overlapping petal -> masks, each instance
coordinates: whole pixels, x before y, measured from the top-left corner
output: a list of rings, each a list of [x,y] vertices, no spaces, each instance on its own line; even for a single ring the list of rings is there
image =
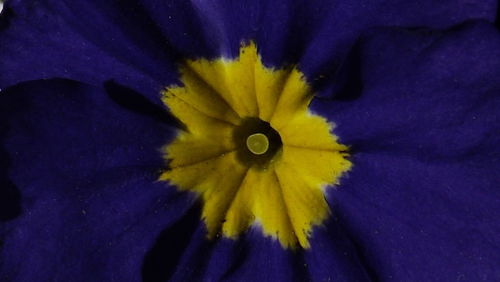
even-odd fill
[[[193,202],[187,195],[179,195],[174,189],[156,181],[163,163],[160,150],[165,141],[172,137],[173,126],[152,117],[132,113],[115,103],[110,97],[112,89],[103,90],[75,82],[60,80],[25,83],[3,92],[0,98],[0,117],[7,127],[2,129],[2,149],[10,159],[7,174],[8,180],[21,194],[22,211],[17,218],[1,225],[2,244],[0,258],[0,280],[11,281],[55,280],[59,281],[120,280],[140,280],[145,255],[153,246],[160,232],[182,218]],[[182,224],[176,231],[183,232]],[[193,219],[198,222],[198,215]]]
[[[152,0],[102,1],[56,1],[52,0],[34,1],[9,0],[2,15],[0,57],[0,89],[21,81],[44,78],[63,77],[95,84],[112,79],[137,90],[157,101],[157,91],[176,80],[174,61],[184,56],[197,57],[237,56],[241,40],[255,39],[260,48],[264,63],[275,66],[281,66],[285,63],[300,63],[301,69],[311,81],[317,81],[318,86],[327,84],[357,36],[364,28],[375,26],[425,26],[443,28],[471,19],[494,20],[497,3],[493,0],[476,1],[448,0],[437,3],[433,0],[417,1],[363,1],[227,1],[156,1]]]
[[[164,86],[176,81],[177,71],[175,64],[176,54],[166,43],[167,39],[162,34],[137,1],[86,1],[82,2],[68,1],[20,1],[14,0],[8,2],[1,16],[0,33],[0,73],[0,90],[19,82],[37,79],[67,78],[99,86],[106,81],[111,79],[138,91],[154,102],[161,103],[159,93]]]
[[[373,270],[373,275],[382,280],[462,280],[466,281],[497,280],[499,275],[494,262],[500,260],[498,233],[500,229],[500,193],[498,189],[499,150],[500,76],[500,35],[494,27],[485,23],[471,23],[446,32],[431,32],[424,30],[408,31],[393,29],[374,31],[361,40],[359,47],[359,73],[351,79],[360,83],[360,92],[341,92],[332,100],[316,100],[312,109],[336,121],[340,141],[351,145],[353,169],[342,182],[342,187],[332,192],[328,198],[339,216],[341,224],[357,246],[367,268]]]
[[[315,100],[313,109],[335,121],[341,143],[352,144],[354,167],[341,188],[332,193],[329,201],[340,219],[316,230],[309,252],[295,253],[281,250],[280,245],[253,232],[240,241],[206,242],[204,227],[197,222],[188,230],[199,229],[190,236],[182,236],[168,229],[188,208],[190,201],[161,184],[154,183],[157,169],[163,165],[158,149],[170,135],[171,130],[148,117],[142,117],[110,103],[108,96],[92,87],[72,82],[36,82],[2,91],[1,118],[8,121],[8,128],[1,127],[2,155],[0,184],[7,183],[13,200],[22,197],[22,214],[14,221],[2,223],[1,278],[27,280],[140,280],[142,263],[146,264],[144,277],[157,270],[163,279],[241,279],[258,280],[327,279],[436,280],[494,280],[499,278],[492,262],[498,261],[498,193],[495,186],[498,167],[498,99],[499,44],[497,31],[485,24],[473,25],[446,32],[390,30],[368,37],[357,46],[359,65],[342,86],[332,80],[360,31],[371,26],[396,26],[445,28],[469,19],[493,20],[497,1],[316,1],[90,1],[9,1],[1,17],[0,32],[0,89],[26,80],[57,77],[70,78],[98,86],[111,79],[132,88],[159,104],[160,90],[178,79],[174,62],[182,56],[195,57],[236,56],[242,39],[256,39],[265,64],[272,66],[298,62],[309,80],[326,95],[339,88],[335,101]],[[183,223],[172,228],[184,233]]]

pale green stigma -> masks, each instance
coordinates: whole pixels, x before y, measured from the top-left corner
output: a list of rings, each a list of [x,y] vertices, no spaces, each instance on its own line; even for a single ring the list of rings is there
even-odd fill
[[[269,141],[266,135],[265,135],[261,133],[256,133],[249,136],[248,137],[246,141],[247,149],[248,147],[249,151],[256,155],[260,155],[264,154],[268,151],[269,147]]]

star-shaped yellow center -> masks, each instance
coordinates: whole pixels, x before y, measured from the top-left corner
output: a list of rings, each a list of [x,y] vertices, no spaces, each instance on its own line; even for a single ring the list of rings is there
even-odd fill
[[[161,175],[160,180],[169,181],[181,190],[188,190],[197,193],[203,202],[202,216],[208,231],[208,237],[212,238],[218,233],[230,238],[235,238],[252,226],[259,227],[264,235],[276,238],[283,247],[309,247],[308,241],[314,226],[322,223],[329,216],[329,208],[324,196],[324,188],[328,185],[336,184],[341,174],[349,169],[351,164],[347,159],[347,147],[336,142],[336,138],[331,132],[332,126],[323,118],[308,112],[308,106],[314,94],[301,73],[293,66],[280,69],[267,68],[262,63],[255,44],[251,43],[241,47],[239,57],[235,59],[190,60],[180,69],[183,86],[170,86],[163,93],[163,101],[171,111],[186,127],[186,131],[180,131],[175,140],[164,148],[165,156],[169,161],[169,168]]]

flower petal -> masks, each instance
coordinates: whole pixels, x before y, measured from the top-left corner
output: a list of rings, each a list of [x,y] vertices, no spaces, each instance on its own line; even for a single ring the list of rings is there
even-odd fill
[[[103,280],[140,280],[142,263],[146,253],[153,245],[161,231],[181,218],[194,201],[188,196],[177,193],[175,189],[157,181],[159,171],[164,165],[160,150],[161,146],[173,135],[172,127],[151,117],[138,115],[122,108],[100,89],[71,81],[59,80],[24,83],[3,91],[0,97],[0,119],[6,122],[8,129],[2,131],[1,145],[10,158],[8,176],[11,183],[17,187],[22,197],[22,214],[17,218],[0,225],[0,229],[3,243],[0,254],[0,279],[24,281],[43,280]]]
[[[359,83],[362,88],[358,93],[349,88],[339,93],[334,100],[318,99],[312,103],[311,109],[327,117],[336,124],[335,130],[341,142],[351,146],[353,152],[368,151],[383,151],[415,156],[423,159],[463,157],[474,157],[481,146],[493,146],[496,136],[492,133],[499,130],[498,117],[500,99],[497,92],[500,87],[500,37],[497,30],[491,25],[483,23],[472,23],[448,32],[432,33],[424,30],[412,32],[397,30],[385,30],[364,39],[360,47],[360,71],[350,79],[354,82]]]
[[[171,281],[197,281],[201,280],[220,281],[224,280],[233,281],[304,281],[308,279],[306,268],[301,254],[288,250],[284,250],[278,241],[263,237],[262,231],[257,228],[250,230],[245,236],[236,241],[224,238],[212,242],[194,239],[204,236],[205,229],[193,235],[192,243],[188,248],[181,262],[177,265],[178,269],[174,276],[172,276]]]
[[[207,58],[213,58],[223,56],[227,58],[233,58],[239,55],[241,41],[255,38],[254,34],[259,27],[259,17],[262,7],[258,1],[250,0],[243,0],[237,1],[225,0],[205,1],[201,0],[181,1],[161,1],[150,0],[141,2],[144,6],[174,48],[182,53],[185,57],[196,58],[202,57]]]
[[[410,280],[415,281],[444,280],[495,280],[499,278],[495,262],[500,260],[498,239],[500,208],[498,184],[500,129],[498,116],[500,111],[500,36],[494,27],[485,23],[470,23],[446,32],[430,32],[426,30],[407,31],[394,29],[379,30],[362,39],[358,47],[358,71],[351,81],[360,83],[360,92],[349,92],[354,88],[347,87],[332,100],[318,99],[313,103],[314,110],[327,116],[337,124],[336,131],[341,142],[351,146],[353,167],[337,189],[331,191],[329,198],[344,227],[359,250],[360,256],[377,280]]]
[[[451,0],[437,2],[430,0],[409,2],[404,0],[392,1],[383,0],[373,1],[356,0],[330,1],[229,1],[225,0],[209,1],[86,1],[82,2],[45,0],[39,1],[27,1],[11,0],[6,5],[10,13],[6,13],[0,28],[0,72],[4,74],[0,80],[1,89],[24,80],[59,77],[75,79],[94,84],[111,79],[147,94],[152,100],[157,100],[158,90],[176,80],[176,71],[173,61],[181,57],[216,57],[222,55],[229,57],[237,57],[241,41],[254,39],[258,45],[266,65],[279,66],[300,61],[301,70],[310,80],[323,85],[338,67],[360,32],[368,27],[388,25],[446,27],[471,19],[484,19],[494,21],[496,1],[488,0],[474,2]]]
[[[494,20],[497,5],[497,1],[492,0],[480,1],[456,0],[446,0],[437,2],[432,0],[409,1],[405,0],[346,0],[332,1],[328,0],[312,1],[280,0],[282,1],[264,1],[260,3],[262,12],[260,16],[259,28],[256,41],[260,49],[265,65],[281,66],[285,63],[299,63],[299,68],[313,85],[315,89],[329,95],[333,85],[337,68],[343,63],[344,59],[361,32],[368,28],[382,26],[446,28],[473,19]]]
[[[330,202],[332,213],[331,217],[326,221],[324,225],[315,228],[312,239],[310,240],[311,246],[304,254],[304,263],[306,264],[309,276],[311,281],[377,281],[377,278],[368,264],[366,264],[364,256],[360,251],[356,241],[353,240],[351,234],[349,234],[336,214],[337,207]]]
[[[498,167],[491,161],[443,161],[439,163],[427,163],[412,157],[391,155],[382,153],[360,153],[353,158],[354,166],[349,176],[342,181],[342,187],[332,191],[329,198],[338,214],[341,223],[353,242],[358,246],[360,255],[367,266],[379,280],[407,280],[422,281],[437,280],[441,281],[452,280],[477,281],[482,280],[497,280],[499,276],[496,262],[500,260],[500,241],[497,236],[500,226],[498,219],[500,215],[499,205],[500,193],[498,189]]]
[[[5,5],[13,11],[5,14],[0,27],[0,89],[22,81],[52,78],[68,78],[99,86],[103,82],[112,79],[149,97],[154,102],[160,104],[160,91],[165,85],[175,82],[177,78],[177,70],[174,64],[175,54],[166,44],[163,36],[142,6],[135,1],[87,1],[83,2],[42,0],[44,1],[10,1]]]

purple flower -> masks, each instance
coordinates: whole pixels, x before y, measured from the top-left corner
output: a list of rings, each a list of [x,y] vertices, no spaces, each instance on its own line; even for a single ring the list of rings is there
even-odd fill
[[[0,15],[0,281],[211,281],[226,280],[259,281],[494,281],[500,279],[500,192],[499,188],[500,35],[493,23],[498,3],[492,0],[350,1],[50,1],[9,0]],[[334,188],[324,190],[330,213],[307,237],[308,244],[290,250],[257,228],[249,228],[233,239],[222,233],[209,239],[202,213],[205,202],[192,193],[179,191],[170,183],[157,180],[168,166],[160,149],[175,140],[183,126],[162,102],[162,91],[170,85],[183,85],[181,66],[187,60],[237,59],[242,43],[254,42],[264,66],[274,70],[296,66],[315,94],[308,109],[332,123],[339,142],[348,146],[350,167]]]

